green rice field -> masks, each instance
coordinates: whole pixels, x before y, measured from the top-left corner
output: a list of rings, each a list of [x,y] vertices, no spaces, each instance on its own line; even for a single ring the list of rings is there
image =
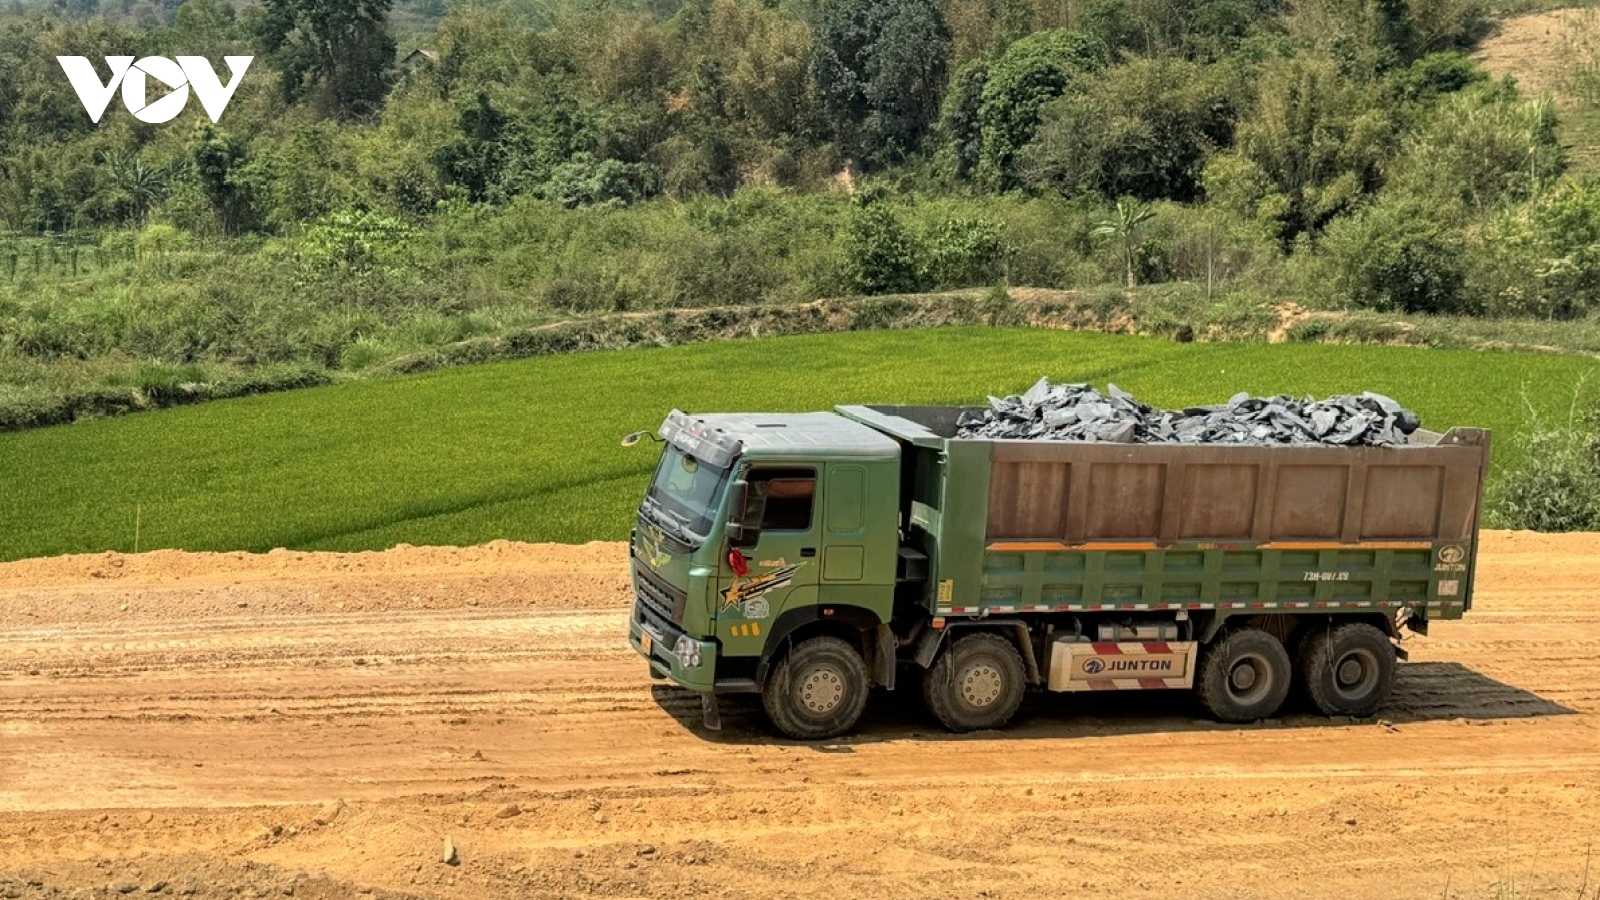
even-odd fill
[[[1323,395],[1364,390],[1385,392],[1420,411],[1426,428],[1472,425],[1495,429],[1495,467],[1516,463],[1532,406],[1542,418],[1564,419],[1575,398],[1591,410],[1600,394],[1596,360],[1583,357],[1369,346],[1178,343],[1149,338],[1022,329],[957,328],[802,336],[540,358],[218,402],[0,436],[0,559],[120,550],[167,548],[264,551],[276,547],[333,550],[378,549],[399,543],[469,545],[496,539],[577,542],[625,537],[654,456],[650,445],[620,448],[623,433],[657,425],[667,411],[807,410],[847,403],[964,403],[1024,389],[1043,374],[1059,381],[1115,382],[1151,405],[1170,406],[1223,401],[1237,391]]]

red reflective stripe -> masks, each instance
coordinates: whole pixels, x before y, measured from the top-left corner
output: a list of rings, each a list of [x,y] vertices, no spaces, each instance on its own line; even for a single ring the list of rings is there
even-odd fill
[[[1115,643],[1097,643],[1090,644],[1093,652],[1099,655],[1121,655],[1123,652],[1120,646]]]
[[[1157,678],[1140,678],[1139,683],[1141,689],[1162,689],[1167,687],[1165,680]]]
[[[1171,652],[1168,642],[1150,642],[1145,644],[1146,652],[1153,654],[1163,654]]]

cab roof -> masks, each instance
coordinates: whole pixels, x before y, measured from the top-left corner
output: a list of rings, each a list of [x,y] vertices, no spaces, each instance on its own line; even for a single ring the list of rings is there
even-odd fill
[[[900,446],[893,438],[864,425],[830,412],[792,413],[733,413],[691,414],[674,411],[667,424],[674,424],[674,416],[682,416],[676,421],[682,430],[719,444],[738,442],[746,456],[763,457],[798,456],[808,458],[898,458]]]

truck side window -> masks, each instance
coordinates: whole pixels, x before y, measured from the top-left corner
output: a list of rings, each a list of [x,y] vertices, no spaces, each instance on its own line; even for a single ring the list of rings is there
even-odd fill
[[[809,469],[771,469],[752,471],[748,476],[751,502],[764,502],[764,508],[761,525],[763,531],[807,531],[811,526],[816,478],[816,471]]]

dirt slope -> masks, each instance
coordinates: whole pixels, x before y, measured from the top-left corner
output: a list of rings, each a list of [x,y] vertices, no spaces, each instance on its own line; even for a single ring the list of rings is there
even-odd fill
[[[1480,64],[1493,75],[1514,77],[1520,88],[1526,95],[1559,94],[1564,86],[1563,74],[1571,60],[1562,58],[1562,50],[1570,51],[1587,33],[1592,14],[1581,8],[1559,8],[1510,17],[1498,23],[1493,34],[1483,41],[1474,56]]]
[[[698,730],[698,705],[679,691],[653,688],[622,639],[627,594],[620,545],[409,548],[373,554],[105,554],[0,565],[0,897],[167,895],[211,897],[1029,897],[1115,893],[1120,897],[1591,897],[1600,892],[1600,865],[1585,875],[1600,816],[1600,537],[1489,534],[1477,610],[1412,642],[1393,703],[1378,722],[1335,722],[1298,714],[1243,728],[1206,722],[1180,696],[1046,697],[1031,701],[1016,729],[954,738],[932,729],[909,697],[876,697],[861,736],[815,747],[772,739],[751,703],[733,705],[718,736]]]
[[[1592,93],[1598,85],[1591,71],[1600,59],[1600,15],[1594,8],[1574,7],[1534,12],[1503,19],[1473,55],[1482,67],[1496,77],[1511,76],[1525,96],[1549,96],[1555,104],[1559,121],[1559,139],[1567,156],[1568,173],[1578,178],[1600,172],[1600,107]]]

